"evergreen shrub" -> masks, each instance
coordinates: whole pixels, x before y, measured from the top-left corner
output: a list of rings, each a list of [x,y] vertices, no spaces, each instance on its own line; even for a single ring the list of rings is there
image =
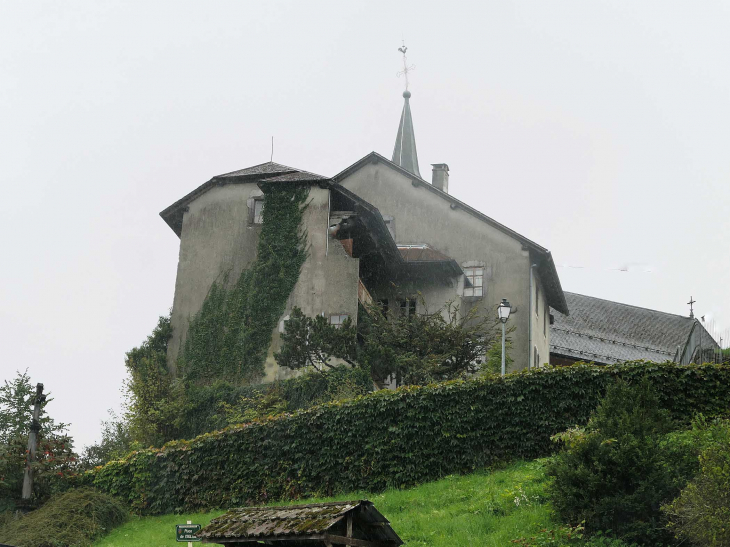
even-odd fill
[[[503,378],[489,377],[379,391],[366,396],[316,406],[307,410],[268,418],[185,441],[173,441],[160,449],[138,451],[88,474],[85,479],[105,491],[121,497],[139,511],[154,514],[214,507],[225,507],[349,491],[376,491],[391,487],[404,487],[513,459],[533,459],[550,453],[555,448],[549,437],[577,424],[585,424],[609,385],[619,378],[632,382],[647,375],[656,391],[661,405],[674,420],[688,422],[697,411],[711,416],[727,410],[730,399],[730,367],[721,365],[684,366],[639,362],[603,367],[588,365],[546,369],[510,374]]]
[[[722,545],[730,545],[730,420],[724,419],[700,429],[706,434],[699,444],[704,445],[699,458],[700,472],[682,491],[678,498],[663,508],[670,520],[669,526],[679,539],[698,547]]]
[[[697,470],[697,454],[691,445],[666,437],[675,426],[668,411],[662,405],[649,380],[645,378],[635,385],[620,381],[609,387],[605,398],[600,404],[584,430],[572,430],[566,441],[566,448],[555,457],[548,471],[554,478],[551,488],[551,500],[562,521],[575,525],[585,523],[586,532],[594,534],[599,531],[606,531],[626,541],[655,546],[673,544],[671,535],[665,526],[666,522],[660,510],[661,504],[673,499]]]

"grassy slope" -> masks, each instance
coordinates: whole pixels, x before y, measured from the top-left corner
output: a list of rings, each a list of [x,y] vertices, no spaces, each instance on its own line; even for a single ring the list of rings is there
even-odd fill
[[[516,463],[496,472],[479,472],[466,476],[453,476],[404,491],[391,490],[380,494],[355,493],[336,497],[334,500],[369,498],[391,522],[392,526],[409,547],[424,546],[504,546],[517,537],[532,535],[541,529],[553,525],[544,492],[546,478],[540,461]],[[157,517],[135,518],[113,531],[95,546],[99,547],[170,546],[177,545],[174,536],[175,525],[191,520],[195,523],[204,525],[225,511],[219,510],[201,514],[168,515]],[[310,503],[329,500],[303,500],[295,503]]]

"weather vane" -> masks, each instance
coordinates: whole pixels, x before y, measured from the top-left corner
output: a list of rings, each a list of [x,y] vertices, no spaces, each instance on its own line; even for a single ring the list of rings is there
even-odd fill
[[[405,78],[405,91],[408,91],[409,82],[408,77],[409,72],[415,69],[415,65],[408,65],[407,60],[406,53],[408,48],[405,45],[404,40],[402,47],[397,48],[403,55],[403,70],[398,72],[397,73],[397,78],[404,74]]]

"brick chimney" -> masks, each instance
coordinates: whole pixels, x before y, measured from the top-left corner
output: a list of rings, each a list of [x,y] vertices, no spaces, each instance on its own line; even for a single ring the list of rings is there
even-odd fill
[[[432,164],[433,169],[432,172],[432,185],[442,191],[448,194],[449,167],[446,163],[442,163],[440,164]]]

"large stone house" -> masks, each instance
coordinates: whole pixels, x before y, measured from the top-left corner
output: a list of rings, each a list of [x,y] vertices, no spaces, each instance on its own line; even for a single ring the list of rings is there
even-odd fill
[[[162,217],[181,240],[172,318],[173,336],[168,348],[168,362],[174,368],[191,319],[199,311],[212,284],[227,275],[234,280],[255,258],[265,200],[259,183],[306,184],[310,189],[302,227],[307,234],[308,254],[279,326],[274,330],[266,364],[266,381],[286,377],[290,372],[278,369],[273,356],[285,318],[295,305],[311,316],[323,314],[336,324],[346,317],[357,319],[358,302],[375,299],[392,313],[418,313],[425,306],[433,311],[453,300],[463,312],[475,306],[483,313],[496,315],[497,304],[505,297],[512,305],[512,371],[548,363],[550,348],[550,308],[567,315],[569,310],[550,251],[449,194],[449,167],[445,163],[433,164],[431,181],[424,180],[420,174],[409,101],[407,90],[392,160],[372,152],[330,178],[271,162],[216,176],[161,212]]]

